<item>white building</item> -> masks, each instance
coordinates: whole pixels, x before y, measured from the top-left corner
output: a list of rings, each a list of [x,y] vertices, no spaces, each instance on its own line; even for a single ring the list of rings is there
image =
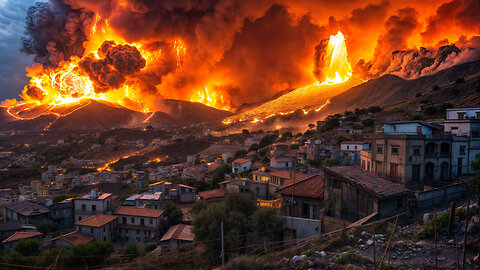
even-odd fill
[[[112,215],[98,214],[76,222],[75,225],[80,233],[94,237],[98,241],[114,241],[117,237],[117,218],[119,217]]]
[[[252,162],[251,160],[246,159],[242,158],[238,158],[232,162],[232,172],[237,174],[240,173],[251,170]]]
[[[112,199],[112,194],[99,192],[98,189],[92,189],[91,193],[86,194],[82,196],[73,199],[74,205],[74,211],[75,221],[79,221],[97,214],[111,214],[113,208]]]
[[[130,206],[121,206],[114,212],[119,218],[120,237],[128,242],[134,241],[139,242],[150,242],[159,239],[163,228],[164,210],[153,209],[132,207]]]

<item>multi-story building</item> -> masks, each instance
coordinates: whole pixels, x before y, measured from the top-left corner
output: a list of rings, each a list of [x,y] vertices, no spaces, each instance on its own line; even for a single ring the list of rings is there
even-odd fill
[[[99,192],[98,189],[92,189],[91,193],[89,193],[79,197],[73,199],[75,221],[79,221],[97,214],[111,214],[113,209],[112,198],[113,197],[111,193],[107,193]]]
[[[74,222],[73,206],[73,202],[70,198],[55,204],[49,206],[50,211],[49,215],[50,219],[57,223],[58,228],[68,228],[72,226]]]
[[[451,132],[451,126],[445,123],[452,123],[448,119],[443,122],[436,122],[445,126],[435,125],[421,121],[396,121],[384,123],[383,134],[374,137],[372,143],[372,149],[361,153],[361,164],[362,168],[378,175],[402,183],[406,188],[423,190],[424,185],[437,186],[443,182],[451,182],[453,177],[476,173],[468,166],[480,153],[480,137],[474,137],[471,128],[459,129],[457,134],[464,134],[464,136],[455,136]]]
[[[24,224],[35,224],[40,221],[48,219],[50,210],[46,207],[32,202],[26,201],[22,201],[4,205],[3,208],[3,217],[5,221],[18,221]]]
[[[112,215],[98,214],[81,220],[76,222],[75,225],[80,233],[94,237],[98,241],[114,241],[117,237],[117,218],[119,217]]]
[[[127,242],[133,241],[140,242],[148,242],[158,240],[164,228],[164,210],[144,208],[140,208],[128,206],[121,206],[113,213],[119,217],[119,221],[120,237]]]

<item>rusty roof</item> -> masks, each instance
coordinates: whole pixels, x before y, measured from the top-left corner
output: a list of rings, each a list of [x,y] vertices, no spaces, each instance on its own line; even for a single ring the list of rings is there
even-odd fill
[[[97,215],[81,220],[76,222],[75,225],[81,226],[96,227],[101,227],[117,218],[117,216],[102,214],[97,214]]]
[[[169,229],[165,234],[160,241],[167,241],[171,239],[181,240],[186,241],[194,241],[194,236],[192,232],[191,233],[192,225],[179,224],[171,227]]]
[[[365,170],[364,170],[357,166],[335,166],[333,167],[325,167],[324,169],[325,173],[329,173],[334,175],[350,183],[360,187],[370,193],[375,195],[379,197],[386,197],[403,193],[410,191],[402,185],[380,177]]]
[[[242,164],[251,161],[248,159],[243,158],[239,158],[231,162],[234,163]]]
[[[44,235],[40,232],[15,232],[15,233],[3,241],[2,243],[6,243],[15,241],[23,239],[26,239],[34,237]]]
[[[139,208],[131,206],[121,206],[115,211],[114,215],[124,215],[133,216],[148,217],[157,218],[164,214],[164,210],[145,208]]]
[[[294,178],[292,177],[295,176],[295,180],[298,181],[304,179],[308,177],[308,175],[302,173],[296,172],[294,175],[293,171],[287,170],[277,170],[279,171],[274,171],[266,173],[269,174],[267,175],[278,177],[284,179],[290,180]]]
[[[293,196],[302,197],[324,199],[324,177],[320,175],[314,175],[309,177],[308,177],[294,183],[290,183],[279,187],[276,192],[277,193],[288,196]]]

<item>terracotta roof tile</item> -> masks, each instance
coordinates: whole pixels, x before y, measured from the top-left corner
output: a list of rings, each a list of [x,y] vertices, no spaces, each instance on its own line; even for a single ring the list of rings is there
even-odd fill
[[[117,215],[137,216],[144,217],[148,217],[157,218],[161,216],[164,212],[164,210],[153,209],[147,208],[140,208],[129,206],[120,206],[115,212],[114,214]]]
[[[268,172],[269,175],[272,176],[278,177],[283,179],[287,179],[288,180],[293,179],[293,171],[285,170],[280,170],[276,171]],[[295,175],[295,180],[298,181],[304,179],[308,177],[308,175],[301,173],[296,172]]]
[[[284,185],[279,187],[276,192],[283,195],[288,196],[292,196],[313,198],[324,199],[324,177],[319,175],[315,175],[303,179],[297,182]]]
[[[84,234],[78,231],[74,231],[51,239],[50,241],[53,241],[58,239],[63,238],[63,240],[73,245],[84,244],[86,244],[94,241],[95,239],[94,237],[87,235]]]
[[[216,198],[224,198],[226,193],[224,190],[220,189],[215,189],[213,190],[202,191],[200,192],[198,194],[199,197],[205,200]]]
[[[242,164],[250,161],[250,160],[243,158],[239,158],[235,160],[231,163],[237,163]]]
[[[101,214],[97,214],[97,215],[81,220],[76,222],[75,225],[81,226],[96,227],[101,227],[117,218],[117,216]]]
[[[3,241],[2,243],[6,243],[15,241],[23,239],[26,239],[38,236],[43,235],[42,233],[38,232],[17,232],[15,233]]]

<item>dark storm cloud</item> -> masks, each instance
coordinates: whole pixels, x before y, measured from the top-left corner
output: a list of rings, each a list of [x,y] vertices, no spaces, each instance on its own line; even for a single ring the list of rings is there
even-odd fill
[[[2,52],[0,55],[0,100],[16,97],[27,83],[28,79],[25,75],[25,68],[32,63],[32,57],[22,54],[19,50],[20,35],[23,33],[25,16],[26,10],[36,1],[32,0],[19,1],[11,0],[0,4],[0,51]]]

